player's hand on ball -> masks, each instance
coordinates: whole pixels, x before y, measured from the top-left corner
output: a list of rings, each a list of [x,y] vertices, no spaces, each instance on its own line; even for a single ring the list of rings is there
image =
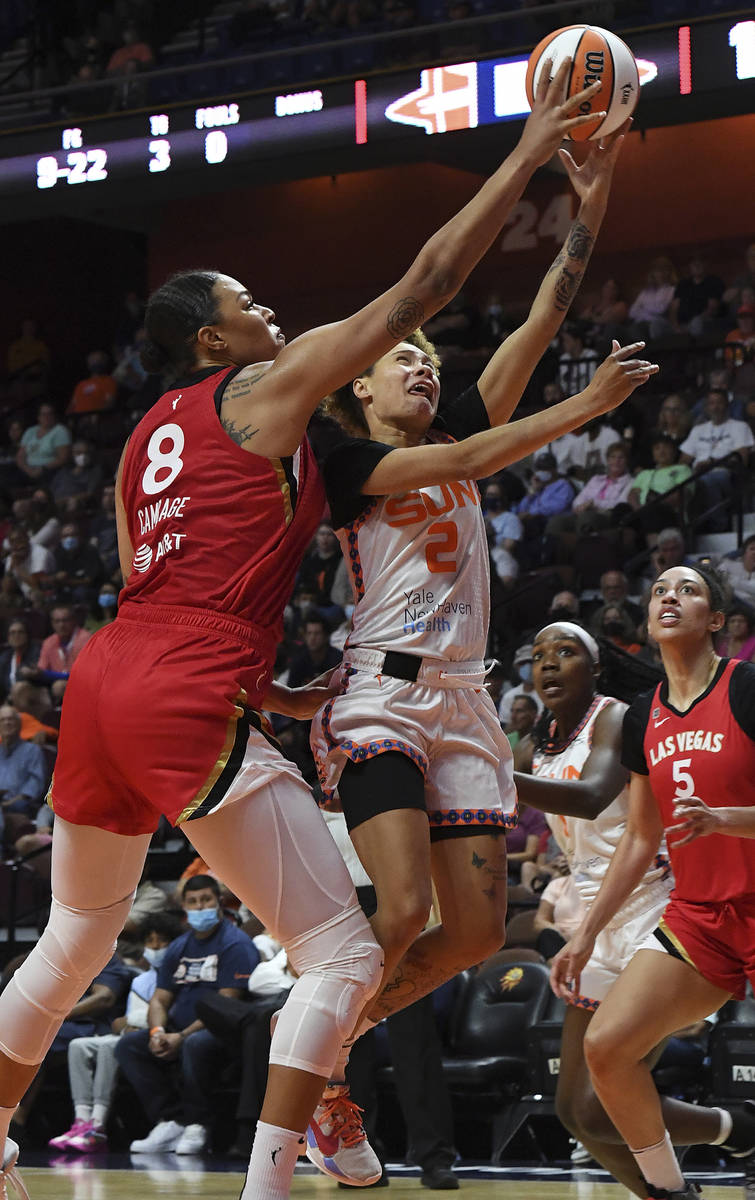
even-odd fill
[[[555,75],[550,79],[550,64],[546,64],[539,81],[531,113],[525,125],[519,144],[519,151],[537,165],[542,165],[549,161],[563,140],[570,134],[571,130],[589,121],[595,121],[596,113],[580,114],[579,107],[585,100],[589,100],[602,86],[599,80],[571,98],[565,98],[571,61],[568,57],[561,62]]]
[[[699,797],[694,796],[676,802],[673,810],[676,823],[667,827],[666,832],[669,839],[673,838],[674,849],[687,844],[699,837],[723,831],[722,810],[709,808]]]

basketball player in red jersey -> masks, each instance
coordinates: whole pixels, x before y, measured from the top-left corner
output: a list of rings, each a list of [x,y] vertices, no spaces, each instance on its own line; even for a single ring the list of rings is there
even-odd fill
[[[755,983],[755,847],[750,839],[755,838],[755,664],[718,658],[712,640],[725,622],[726,599],[722,581],[712,567],[670,567],[652,585],[648,629],[659,645],[668,681],[633,702],[624,720],[623,762],[631,771],[629,820],[600,890],[580,930],[559,953],[552,967],[554,989],[564,996],[577,987],[597,936],[623,904],[655,857],[664,828],[676,883],[656,931],[644,942],[603,1001],[586,1034],[584,1047],[595,1090],[608,1114],[630,1148],[646,1181],[648,1197],[690,1198],[699,1194],[697,1187],[683,1179],[662,1114],[660,1100],[645,1059],[651,1050],[676,1030],[705,1018],[731,997],[743,998],[747,979]],[[720,1111],[721,1127],[716,1143],[743,1158],[755,1149],[755,1114],[746,1108],[740,1114]]]
[[[121,458],[117,483],[119,550],[126,585],[117,619],[93,638],[71,674],[62,718],[60,748],[50,800],[56,812],[50,922],[40,941],[0,998],[0,1131],[4,1143],[0,1196],[14,1169],[18,1148],[6,1138],[11,1117],[67,1013],[108,958],[128,913],[153,830],[161,814],[182,825],[198,852],[286,947],[298,979],[275,1027],[269,1083],[242,1200],[280,1200],[286,1196],[308,1120],[343,1041],[380,980],[380,951],[358,906],[347,871],[302,780],[269,739],[259,710],[264,704],[295,716],[311,716],[324,694],[294,694],[271,683],[273,658],[295,572],[320,518],[324,495],[305,436],[307,420],[324,395],[347,382],[449,300],[494,239],[534,170],[550,158],[565,135],[587,118],[570,116],[598,85],[565,102],[567,61],[551,82],[545,77],[517,148],[471,202],[427,243],[401,281],[348,320],[311,331],[286,347],[271,310],[256,302],[241,283],[216,272],[192,272],[172,279],[151,298],[146,318],[148,359],[178,378],[139,424]],[[360,1135],[350,1124],[343,1139],[346,1151]]]

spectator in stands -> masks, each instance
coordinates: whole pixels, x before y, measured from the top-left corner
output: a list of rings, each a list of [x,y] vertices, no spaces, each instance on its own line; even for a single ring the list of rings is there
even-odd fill
[[[310,682],[324,672],[338,665],[341,660],[341,653],[330,644],[330,629],[328,621],[314,609],[306,617],[303,630],[304,648],[291,658],[287,682],[289,687],[298,687]]]
[[[518,576],[519,566],[514,556],[514,550],[523,537],[523,526],[517,515],[507,507],[503,489],[497,480],[491,480],[485,485],[482,498],[486,524],[488,530],[491,558],[496,571],[502,582],[507,583],[514,580]]]
[[[554,595],[548,610],[548,619],[549,623],[561,620],[566,620],[581,623],[581,611],[579,598],[574,592],[567,590],[561,590]]]
[[[678,449],[674,440],[666,434],[656,434],[652,443],[653,468],[641,470],[634,478],[627,499],[632,508],[637,509],[659,499],[691,476],[691,469],[688,464],[678,462]],[[639,529],[644,533],[654,532],[667,525],[670,520],[676,519],[683,506],[681,494],[677,492],[664,503],[656,505],[651,511],[639,514],[632,523],[634,528]]]
[[[463,291],[458,293],[445,307],[423,326],[423,331],[442,353],[462,352],[475,349],[479,346],[484,337],[484,331],[478,309],[471,303]],[[401,2],[397,0],[394,13],[405,11]]]
[[[509,882],[516,883],[520,881],[522,865],[526,863],[535,863],[539,852],[540,837],[548,828],[543,812],[520,803],[518,813],[518,823],[516,827],[506,831],[507,863]]]
[[[56,507],[48,488],[38,485],[30,498],[24,498],[16,501],[13,507],[14,517],[27,531],[32,544],[40,545],[53,552],[58,544],[61,526]]]
[[[90,352],[86,358],[88,374],[75,385],[68,408],[68,413],[78,415],[98,412],[113,407],[117,394],[117,384],[109,372],[110,362],[108,355],[102,351],[96,350]]]
[[[534,927],[537,937],[535,948],[548,963],[577,930],[585,914],[584,902],[574,883],[565,855],[560,854],[555,861],[554,876],[541,893],[539,905],[534,917]]]
[[[521,692],[514,696],[511,706],[510,718],[505,731],[512,749],[525,737],[531,732],[538,714],[538,706],[535,694],[528,694]]]
[[[314,544],[307,552],[302,562],[298,578],[298,585],[312,592],[314,606],[330,620],[337,621],[342,615],[341,611],[336,611],[331,596],[334,580],[342,557],[339,542],[331,526],[323,521],[318,528],[313,540]]]
[[[219,882],[210,875],[192,875],[184,886],[182,899],[190,929],[171,943],[158,971],[157,986],[149,1005],[148,1030],[123,1035],[116,1046],[116,1057],[153,1126],[147,1137],[131,1142],[131,1153],[163,1152],[172,1150],[180,1154],[200,1154],[207,1146],[211,1116],[211,1096],[219,1065],[225,1056],[222,1045],[196,1017],[197,1002],[209,991],[239,999],[247,987],[249,978],[259,961],[259,954],[249,937],[221,915]],[[170,1063],[181,1058],[181,1096],[176,1090]]]
[[[582,318],[589,326],[591,338],[609,346],[614,337],[624,342],[624,327],[628,314],[628,307],[621,295],[620,286],[614,278],[608,278],[604,283],[597,297],[581,314]]]
[[[753,613],[748,609],[741,606],[729,608],[725,630],[718,637],[716,641],[716,652],[722,657],[751,662],[755,660],[755,636],[753,632]]]
[[[672,393],[663,400],[656,425],[651,434],[651,438],[658,434],[667,434],[675,443],[679,447],[689,434],[692,424],[692,420],[685,400],[677,393]]]
[[[80,438],[73,444],[72,462],[60,468],[50,480],[50,491],[58,503],[64,500],[75,500],[80,506],[91,505],[102,484],[102,467],[94,460],[92,444]]]
[[[617,443],[617,431],[601,418],[596,418],[578,429],[563,436],[550,444],[549,449],[555,456],[560,474],[567,474],[581,480],[586,480],[593,474],[606,469],[606,455],[609,448]]]
[[[54,700],[60,704],[65,688],[65,683],[75,660],[92,634],[77,625],[73,609],[68,605],[63,604],[55,606],[51,613],[52,634],[43,641],[38,662],[38,673],[36,682],[49,683]]]
[[[694,565],[695,559],[687,554],[685,539],[681,530],[675,527],[668,527],[659,532],[655,547],[645,568],[641,581],[642,586],[647,586],[665,570],[673,566],[688,565]]]
[[[27,318],[22,322],[20,335],[9,343],[6,354],[6,366],[8,375],[11,379],[31,368],[37,368],[40,364],[47,368],[50,361],[50,351],[48,345],[39,335],[37,321],[33,318]]]
[[[506,729],[510,726],[513,702],[517,696],[524,695],[531,697],[537,707],[538,712],[542,710],[542,703],[537,695],[532,682],[532,644],[523,644],[518,647],[513,658],[513,668],[518,678],[518,682],[503,692],[498,707],[498,714],[502,726]]]
[[[661,256],[652,261],[644,286],[636,296],[629,309],[629,317],[635,324],[630,336],[638,336],[642,338],[656,339],[671,330],[669,311],[674,296],[677,279],[672,262],[667,257]]]
[[[575,525],[578,533],[591,532],[608,526],[615,522],[614,511],[618,505],[625,505],[634,480],[629,470],[627,447],[623,442],[616,441],[606,452],[607,465],[605,473],[593,475],[573,500],[572,513],[577,515]],[[563,523],[564,517],[556,519]]]
[[[521,520],[527,537],[541,533],[548,518],[568,510],[575,495],[575,489],[568,479],[558,474],[556,460],[553,454],[548,451],[542,451],[537,454],[534,461],[534,470],[528,484],[527,492],[523,499],[513,506],[513,510]]]
[[[720,330],[724,284],[720,277],[709,273],[707,263],[702,253],[695,253],[688,265],[688,273],[677,284],[669,312],[671,322],[675,332],[688,332],[693,338]]]
[[[100,115],[107,109],[109,88],[92,86],[100,79],[100,71],[94,63],[84,62],[76,69],[63,101],[63,110],[66,116],[75,116],[82,117]]]
[[[755,612],[755,534],[744,540],[737,558],[725,558],[720,561],[717,568],[721,573],[725,575],[738,601],[746,604]]]
[[[29,481],[44,481],[50,478],[54,472],[69,460],[71,447],[71,434],[65,426],[57,421],[54,407],[48,402],[43,402],[38,408],[37,423],[26,430],[22,436],[17,459],[17,465]]]
[[[102,562],[106,576],[120,585],[121,577],[117,547],[117,534],[115,510],[115,486],[109,483],[103,489],[98,512],[90,522],[89,530],[91,543],[96,549]]]
[[[571,396],[583,390],[593,377],[599,363],[599,357],[596,350],[585,345],[586,332],[583,324],[575,321],[569,321],[564,324],[559,335],[559,380],[566,395]]]
[[[141,362],[141,348],[146,340],[146,330],[141,327],[134,332],[132,342],[123,347],[116,365],[112,372],[112,378],[128,397],[140,392],[148,379],[148,375]]]
[[[125,64],[112,89],[109,106],[111,111],[125,111],[143,106],[148,102],[149,92],[147,80],[141,77],[142,66],[136,58],[130,58]]]
[[[727,345],[726,355],[729,362],[736,366],[740,366],[752,356],[755,349],[755,306],[751,304],[743,304],[738,308],[736,317],[737,325],[726,336],[725,341]]]
[[[723,302],[734,315],[744,300],[743,292],[749,289],[755,289],[755,241],[746,247],[742,272],[736,277],[730,287],[725,290],[723,297]]]
[[[629,582],[625,573],[620,570],[612,569],[603,573],[600,578],[600,600],[603,605],[616,605],[629,617],[635,627],[640,624],[643,619],[644,613],[642,607],[629,599]]]
[[[40,649],[40,643],[30,637],[28,626],[21,616],[8,621],[6,633],[7,647],[0,652],[0,700],[7,696],[12,685],[35,675]]]
[[[28,477],[21,472],[17,464],[18,453],[24,429],[23,422],[18,418],[11,418],[7,422],[0,447],[0,497],[9,497],[19,490],[28,486]]]
[[[134,62],[143,67],[148,67],[153,63],[154,57],[153,50],[140,36],[139,30],[134,22],[130,21],[124,26],[121,37],[121,45],[114,50],[107,64],[106,71],[108,75],[117,75],[125,73],[130,62]]]
[[[20,737],[25,741],[32,741],[41,746],[50,746],[54,748],[57,743],[59,734],[58,728],[44,720],[49,709],[49,700],[45,690],[25,680],[17,680],[11,687],[7,700],[17,711],[21,720]]]
[[[79,526],[74,522],[68,522],[61,529],[60,543],[55,552],[55,569],[54,582],[56,597],[60,600],[90,606],[104,573],[103,565],[95,547],[85,540]]]
[[[641,644],[637,641],[636,632],[636,626],[619,605],[605,605],[594,617],[596,633],[607,640],[612,642],[627,653],[636,654],[641,650]]]
[[[74,1122],[67,1131],[49,1140],[52,1149],[88,1153],[108,1148],[106,1127],[116,1083],[117,1065],[115,1047],[121,1034],[147,1028],[148,1007],[156,986],[158,968],[164,959],[168,946],[182,933],[180,920],[175,914],[153,913],[145,916],[140,932],[145,959],[149,966],[132,980],[127,999],[125,1015],[114,1018],[111,1032],[78,1037],[70,1041],[67,1052],[69,1080],[74,1109]]]
[[[705,409],[708,420],[692,428],[689,435],[681,445],[681,461],[691,465],[695,471],[721,464],[705,474],[698,482],[706,509],[727,500],[731,493],[731,479],[729,469],[723,464],[731,455],[738,455],[743,465],[747,464],[755,439],[747,422],[734,420],[728,417],[728,402],[725,391],[711,390],[708,394]],[[720,511],[712,517],[710,524],[717,529],[724,530],[729,526],[725,511]]]
[[[21,739],[21,716],[13,706],[7,703],[0,706],[0,805],[3,821],[7,813],[21,813],[33,819],[45,794],[49,781],[48,773],[41,748],[35,743]]]
[[[119,589],[114,583],[107,581],[100,583],[94,603],[85,624],[85,628],[93,633],[110,623],[115,619],[117,612]]]
[[[44,591],[50,584],[55,568],[54,556],[41,545],[32,544],[25,529],[15,526],[8,535],[9,552],[4,563],[5,575],[2,581],[3,591],[15,580],[27,602],[37,606],[41,605]]]

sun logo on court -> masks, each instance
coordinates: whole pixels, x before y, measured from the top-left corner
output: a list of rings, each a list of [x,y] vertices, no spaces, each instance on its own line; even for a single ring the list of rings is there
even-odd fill
[[[503,992],[512,991],[522,981],[524,972],[521,967],[512,967],[501,977],[500,986]]]

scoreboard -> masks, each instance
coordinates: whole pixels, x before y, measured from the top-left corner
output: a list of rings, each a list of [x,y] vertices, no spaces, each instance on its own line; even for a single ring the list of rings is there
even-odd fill
[[[35,214],[58,212],[55,196],[98,193],[99,203],[117,202],[119,187],[141,182],[144,197],[160,178],[193,175],[195,180],[215,174],[212,185],[237,183],[236,168],[243,168],[247,182],[255,182],[255,168],[315,153],[323,175],[337,170],[339,152],[351,150],[350,165],[368,161],[369,148],[479,128],[523,119],[529,110],[523,85],[527,58],[519,55],[438,66],[407,68],[387,74],[323,83],[302,91],[294,84],[277,92],[225,97],[219,103],[170,105],[128,113],[82,118],[8,134],[0,140],[0,202],[36,197]],[[659,124],[724,115],[722,97],[733,112],[755,112],[755,20],[727,18],[625,35],[640,69],[641,95],[634,125]]]

